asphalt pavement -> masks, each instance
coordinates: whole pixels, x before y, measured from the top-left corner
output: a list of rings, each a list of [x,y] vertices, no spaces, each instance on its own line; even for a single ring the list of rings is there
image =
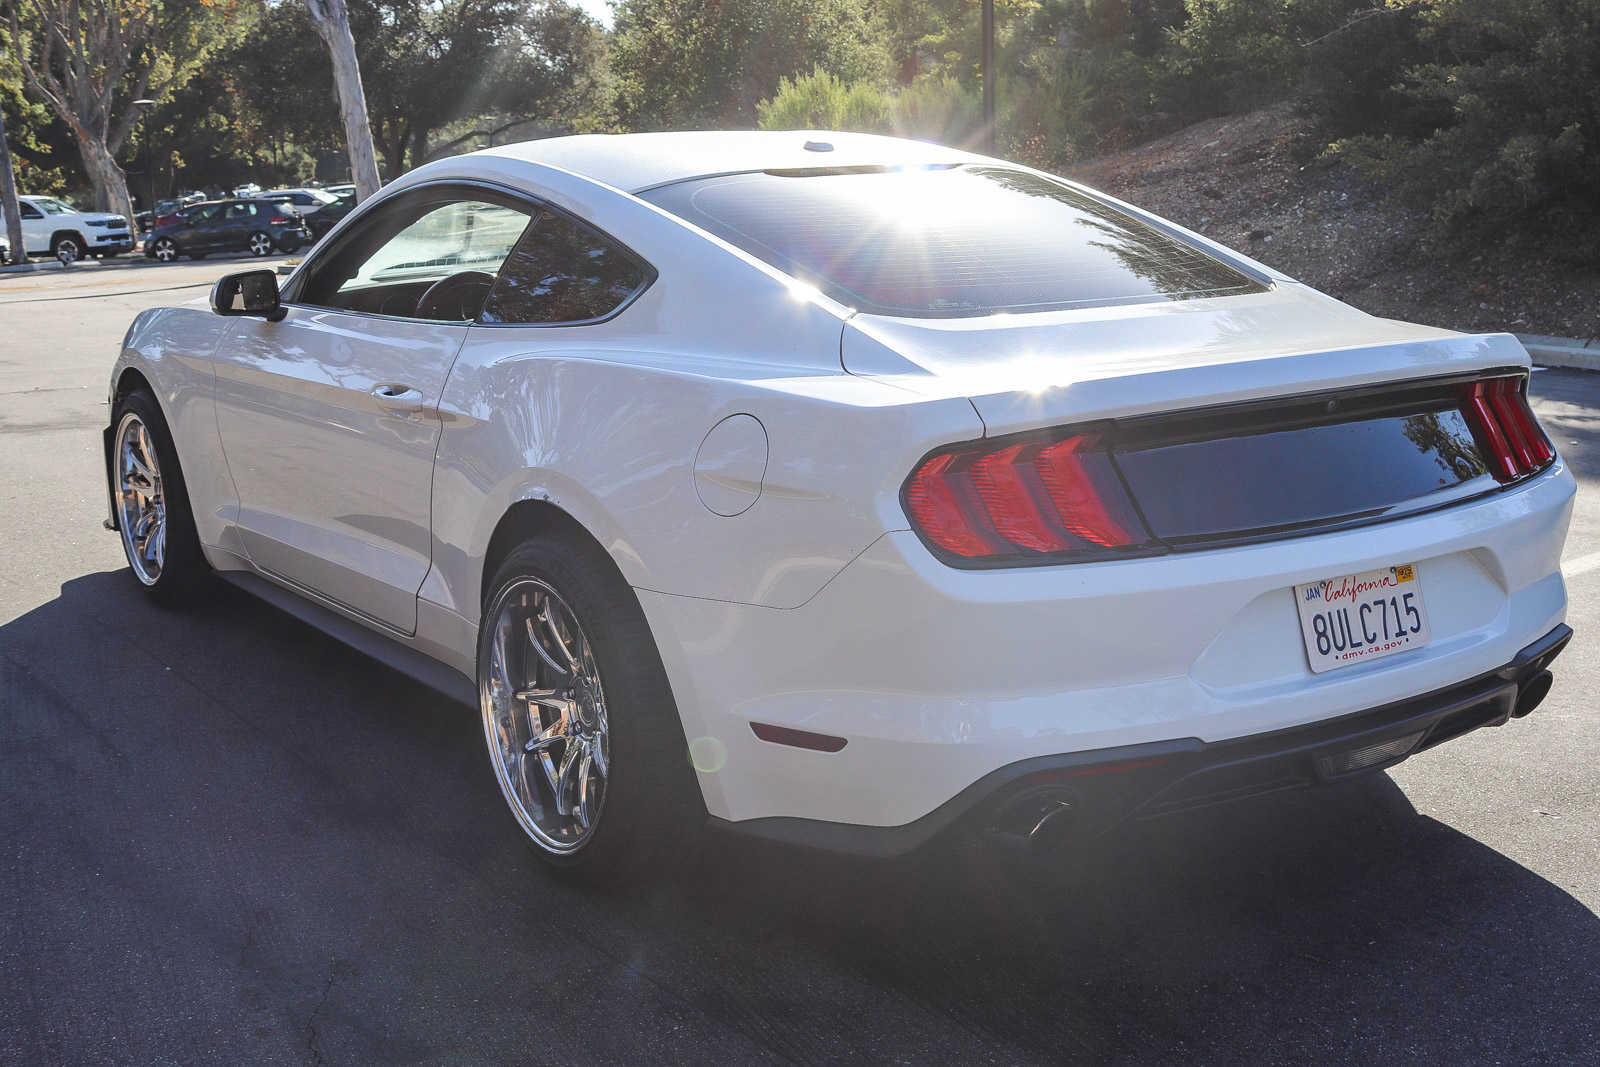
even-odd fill
[[[1357,783],[1142,824],[1045,867],[952,846],[892,865],[850,861],[711,836],[659,882],[602,894],[553,879],[526,850],[491,781],[475,717],[228,586],[187,615],[157,610],[137,594],[105,515],[100,449],[106,375],[126,325],[141,307],[201,299],[217,274],[252,264],[227,260],[0,277],[0,436],[7,482],[0,531],[0,1064],[767,1062],[1600,1062],[1600,719],[1600,375],[1550,370],[1534,375],[1535,408],[1583,484],[1566,557],[1574,639],[1548,701],[1530,718],[1472,735]]]

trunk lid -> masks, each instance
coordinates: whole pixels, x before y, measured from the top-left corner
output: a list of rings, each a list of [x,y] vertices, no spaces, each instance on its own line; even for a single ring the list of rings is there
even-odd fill
[[[1372,317],[1297,283],[1281,282],[1264,294],[1022,315],[942,319],[906,319],[858,314],[850,319],[841,342],[841,360],[847,372],[876,377],[928,396],[966,396],[983,419],[988,436],[1099,419],[1112,419],[1456,374],[1484,369],[1528,366],[1528,357],[1517,339],[1507,334],[1470,335]]]

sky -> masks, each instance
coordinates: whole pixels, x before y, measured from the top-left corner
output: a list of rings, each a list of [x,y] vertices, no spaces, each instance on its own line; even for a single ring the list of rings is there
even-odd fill
[[[612,22],[612,14],[608,0],[576,0],[579,7],[606,26],[610,26]]]

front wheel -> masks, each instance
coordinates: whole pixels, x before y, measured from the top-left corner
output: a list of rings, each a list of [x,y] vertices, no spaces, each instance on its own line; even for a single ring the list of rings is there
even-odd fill
[[[247,248],[254,257],[263,257],[269,254],[273,249],[273,242],[270,235],[262,231],[256,231],[249,236]]]
[[[650,631],[633,592],[601,551],[551,536],[525,541],[502,565],[491,586],[480,635],[478,662],[480,707],[491,766],[508,808],[538,856],[547,863],[597,881],[614,881],[635,873],[692,825],[698,800],[677,711]]]
[[[201,550],[177,456],[156,401],[142,390],[124,396],[116,410],[112,472],[117,522],[126,557],[135,578],[152,598],[172,604],[191,595],[211,572]]]
[[[72,234],[63,234],[55,237],[51,245],[51,254],[63,263],[72,263],[83,257],[84,250],[82,239]]]
[[[154,258],[163,263],[172,263],[178,256],[179,250],[175,241],[169,237],[160,237],[155,240],[152,246],[152,251]]]

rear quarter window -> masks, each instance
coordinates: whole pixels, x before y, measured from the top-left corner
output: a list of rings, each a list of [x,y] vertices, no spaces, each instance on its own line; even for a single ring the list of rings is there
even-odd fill
[[[637,256],[591,226],[548,208],[530,225],[504,263],[478,320],[485,324],[570,325],[604,319],[620,309],[653,279],[653,273]]]
[[[915,317],[951,317],[1232,295],[1262,291],[1266,285],[1177,237],[1068,186],[1031,172],[992,166],[949,166],[917,169],[855,168],[836,170],[742,173],[681,182],[642,193],[643,198],[718,236],[852,308],[871,313]]]

